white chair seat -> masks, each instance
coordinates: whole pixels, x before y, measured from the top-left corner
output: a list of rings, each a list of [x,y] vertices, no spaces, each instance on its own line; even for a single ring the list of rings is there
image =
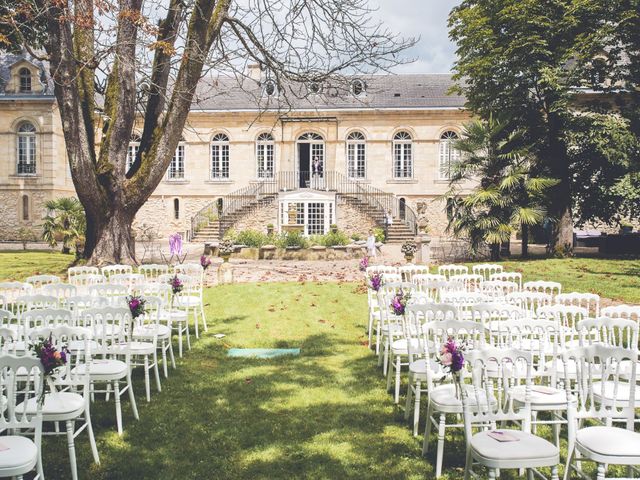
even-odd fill
[[[85,340],[72,340],[67,343],[67,347],[69,351],[74,352],[83,351],[85,347]],[[98,346],[97,342],[91,340],[86,343],[91,351],[95,350]]]
[[[146,355],[153,354],[155,350],[153,343],[144,341],[138,341],[134,340],[129,342],[125,345],[121,345],[124,351],[127,347],[132,355]]]
[[[161,310],[159,313],[160,322],[161,321],[165,322],[169,320],[178,321],[185,321],[188,317],[188,313],[183,310],[179,310],[173,309],[171,310]]]
[[[540,437],[518,430],[497,430],[507,432],[517,438],[517,441],[503,442],[497,440],[490,436],[488,431],[483,431],[476,434],[471,438],[470,445],[474,457],[480,459],[483,464],[491,468],[518,468],[524,465],[528,467],[555,465],[559,463],[559,450],[555,445]]]
[[[603,382],[593,382],[593,389],[594,399],[607,405],[612,405],[615,400],[615,405],[620,406],[624,406],[628,404],[630,395],[630,385],[625,382],[618,382],[617,386],[617,390],[614,395],[615,382],[609,381]],[[636,393],[636,399],[638,398],[638,394]]]
[[[408,342],[406,338],[402,338],[404,339],[399,339],[392,342],[391,346],[391,350],[394,355],[408,355]],[[420,347],[420,343],[418,339],[412,338],[410,341],[411,348],[414,352],[418,351]]]
[[[34,442],[28,438],[21,436],[15,436],[11,435],[0,437],[0,444],[3,448],[0,452],[0,477],[8,477],[20,475],[28,472],[33,469],[37,461],[37,448]]]
[[[564,368],[564,362],[560,359],[553,359],[545,362],[543,369],[545,376],[548,376],[555,366],[556,373],[560,377],[565,377]],[[567,374],[571,379],[575,378],[576,374],[576,364],[574,360],[570,359],[567,363]]]
[[[566,410],[567,402],[566,391],[563,389],[548,387],[541,387],[540,390],[536,390],[537,386],[532,385],[531,390],[531,406],[532,410]],[[525,404],[525,398],[526,386],[520,385],[510,389],[510,394],[513,400],[518,404]],[[548,390],[550,393],[543,392],[542,389]],[[573,396],[569,399],[575,401],[575,397]]]
[[[201,302],[201,298],[198,296],[180,296],[177,302],[176,301],[176,305],[185,308],[192,308],[198,306],[200,306]]]
[[[445,413],[462,413],[462,403],[460,399],[455,396],[455,384],[446,384],[437,386],[429,392],[429,398],[434,406],[434,410]],[[473,410],[475,404],[477,407],[477,401],[471,385],[467,384],[463,386],[467,393],[470,409]],[[479,393],[482,397],[481,402],[486,403],[486,395],[484,391]],[[496,399],[492,397],[491,402],[492,405],[496,403]]]
[[[386,324],[380,328],[380,330],[383,335],[387,335],[390,333],[394,336],[399,336],[403,334],[403,330],[401,325],[397,324]]]
[[[133,334],[134,338],[140,338],[145,339],[152,338],[155,334],[159,338],[169,338],[171,335],[171,330],[168,326],[164,325],[144,325],[142,326],[137,326],[134,330]]]
[[[82,412],[84,408],[85,402],[84,398],[79,394],[71,392],[58,392],[53,394],[48,392],[45,396],[42,411],[44,421],[62,421],[78,417]],[[32,398],[27,402],[26,409],[27,413],[31,413],[35,414],[37,410],[37,398]],[[25,407],[21,404],[17,406],[18,411]]]
[[[424,359],[420,359],[413,362],[409,365],[409,372],[413,375],[420,376],[424,376],[426,380],[427,369],[429,368],[435,377],[440,378],[445,375],[441,370],[440,364],[438,364],[435,360],[431,360],[429,366],[427,366],[427,361]]]
[[[95,380],[107,381],[120,379],[126,376],[128,368],[126,363],[122,361],[113,359],[95,359],[91,361],[90,373],[90,377]],[[86,369],[86,365],[80,365],[75,368],[79,373],[83,373]]]
[[[585,427],[577,431],[576,438],[576,448],[584,454],[595,461],[603,463],[630,464],[636,464],[640,462],[640,433],[631,431],[624,428],[601,426]],[[625,457],[628,462],[625,462]]]

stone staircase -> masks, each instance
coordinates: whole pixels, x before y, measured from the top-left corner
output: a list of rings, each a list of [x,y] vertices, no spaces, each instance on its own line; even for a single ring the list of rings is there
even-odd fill
[[[398,244],[403,243],[407,241],[414,240],[415,236],[407,226],[407,225],[400,220],[396,218],[393,223],[388,229],[387,238],[387,243]]]

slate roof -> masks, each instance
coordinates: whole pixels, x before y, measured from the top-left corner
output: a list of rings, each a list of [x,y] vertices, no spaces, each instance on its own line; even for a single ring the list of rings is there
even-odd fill
[[[316,94],[310,92],[306,85],[293,85],[280,88],[280,94],[269,97],[264,94],[264,81],[260,83],[249,78],[239,81],[234,78],[203,78],[197,88],[193,110],[217,111],[226,110],[254,110],[259,108],[328,109],[413,109],[463,108],[465,99],[461,96],[447,94],[453,83],[450,74],[382,74],[351,77],[335,85],[324,84],[320,93]],[[357,97],[350,92],[350,81],[357,79],[364,81],[366,86],[366,94]]]

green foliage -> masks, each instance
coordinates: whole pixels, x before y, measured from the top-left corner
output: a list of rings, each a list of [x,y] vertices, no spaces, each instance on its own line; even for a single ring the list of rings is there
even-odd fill
[[[291,231],[282,234],[277,238],[275,243],[277,247],[281,248],[294,247],[307,248],[309,244],[308,239],[300,232],[295,231]]]
[[[328,234],[324,235],[324,246],[329,247],[346,245],[350,243],[350,239],[345,233],[338,231],[330,231]]]
[[[85,212],[80,202],[76,198],[68,197],[70,198],[65,197],[48,201],[44,204],[49,213],[44,217],[42,238],[52,247],[56,247],[60,241],[63,247],[61,252],[68,253],[74,248],[78,251],[85,240],[86,223]]]
[[[353,233],[350,238],[355,242],[361,241],[363,239],[361,235],[357,233]]]
[[[373,230],[376,242],[383,243],[386,241],[386,238],[384,229],[379,227],[374,227]]]
[[[270,237],[263,233],[255,230],[245,230],[239,232],[235,235],[234,242],[239,245],[245,245],[248,247],[259,248],[272,242],[271,241]]]
[[[18,239],[22,242],[23,246],[23,250],[26,250],[28,242],[37,240],[37,236],[33,230],[27,227],[21,227],[18,231]]]

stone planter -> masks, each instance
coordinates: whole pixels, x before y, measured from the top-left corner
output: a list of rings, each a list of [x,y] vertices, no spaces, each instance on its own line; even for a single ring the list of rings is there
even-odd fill
[[[261,247],[259,251],[259,259],[270,260],[272,260],[276,258],[276,253],[277,247],[274,245],[266,245],[262,247]]]
[[[413,263],[414,256],[412,255],[405,255],[404,257],[407,263],[409,264]]]

